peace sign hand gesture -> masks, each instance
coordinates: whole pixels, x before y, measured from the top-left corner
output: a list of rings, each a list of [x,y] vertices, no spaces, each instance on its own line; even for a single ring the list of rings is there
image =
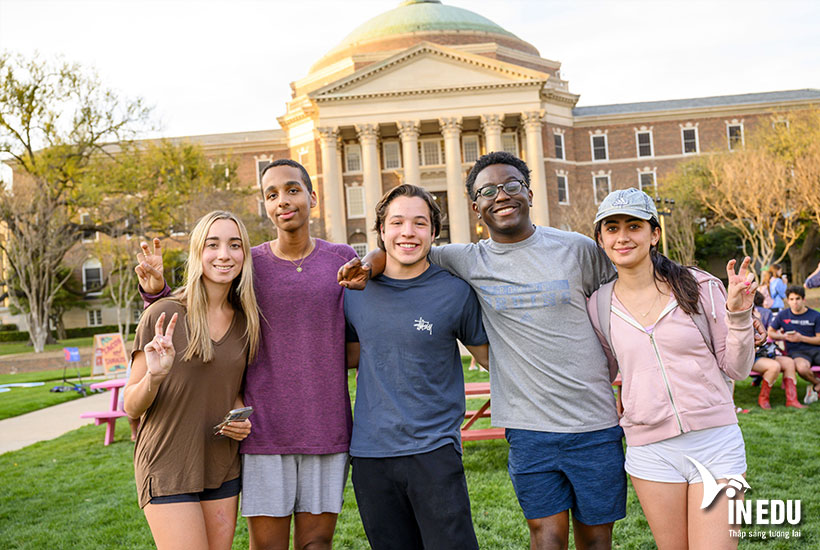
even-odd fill
[[[738,274],[734,269],[737,260],[732,259],[727,264],[728,292],[726,306],[728,311],[732,312],[743,311],[751,308],[754,304],[754,293],[757,287],[757,284],[754,279],[754,273],[749,269],[750,259],[747,255],[742,262]]]
[[[138,264],[135,268],[140,285],[147,294],[158,294],[165,288],[165,282],[163,274],[163,264],[161,243],[158,238],[154,238],[152,243],[153,245],[153,252],[149,247],[147,243],[141,242],[141,251],[137,255]]]
[[[175,355],[175,349],[173,345],[173,336],[176,323],[178,318],[178,314],[174,313],[163,335],[163,326],[166,314],[163,312],[159,317],[155,326],[155,337],[142,349],[145,354],[147,370],[154,377],[164,378],[173,366]]]

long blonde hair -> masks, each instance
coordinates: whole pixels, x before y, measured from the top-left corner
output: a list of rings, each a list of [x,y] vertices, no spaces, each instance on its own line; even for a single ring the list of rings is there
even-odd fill
[[[213,358],[213,346],[208,327],[208,302],[203,281],[202,254],[209,231],[214,222],[218,220],[230,220],[237,224],[240,234],[244,258],[240,276],[233,280],[227,301],[235,308],[242,311],[246,319],[246,333],[249,360],[253,360],[258,349],[260,324],[258,308],[253,285],[253,273],[251,253],[248,234],[244,225],[234,214],[226,211],[212,211],[201,218],[192,231],[190,237],[189,253],[186,266],[186,285],[174,293],[174,298],[187,306],[186,324],[188,335],[188,346],[182,358],[187,361],[197,354],[204,362],[210,362]]]

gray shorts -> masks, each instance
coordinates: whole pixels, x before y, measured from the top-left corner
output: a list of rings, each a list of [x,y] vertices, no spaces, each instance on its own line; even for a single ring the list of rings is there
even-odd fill
[[[744,441],[738,423],[730,425],[688,432],[668,439],[640,446],[627,446],[625,468],[630,476],[649,481],[675,483],[701,483],[703,480],[698,470],[685,456],[691,457],[699,462],[717,479],[723,478],[729,475],[739,475],[745,473],[747,468]]]
[[[242,486],[241,509],[243,517],[263,516],[283,517],[302,512],[314,514],[329,513],[339,514],[342,508],[344,488],[347,480],[350,461],[348,452],[324,455],[308,455],[302,454],[280,455],[264,455],[242,454]]]

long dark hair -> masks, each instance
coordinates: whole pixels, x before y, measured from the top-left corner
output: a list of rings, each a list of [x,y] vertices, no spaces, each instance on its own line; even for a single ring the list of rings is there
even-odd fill
[[[685,313],[692,315],[699,313],[699,285],[690,269],[669,259],[659,252],[657,245],[650,245],[650,258],[652,263],[655,282],[664,282],[669,285],[678,304]],[[596,242],[600,241],[600,236],[603,219],[596,224],[594,232]],[[648,221],[653,232],[656,228],[660,231],[660,225],[656,219],[652,218]]]

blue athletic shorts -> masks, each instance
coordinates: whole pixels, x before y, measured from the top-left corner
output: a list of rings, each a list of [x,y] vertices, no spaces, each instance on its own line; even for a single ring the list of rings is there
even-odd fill
[[[510,445],[508,460],[508,471],[520,505],[527,519],[544,518],[569,509],[577,521],[587,525],[598,525],[610,523],[626,516],[626,477],[624,469],[623,431],[619,425],[607,429],[582,433],[541,432],[506,428],[506,438]]]

